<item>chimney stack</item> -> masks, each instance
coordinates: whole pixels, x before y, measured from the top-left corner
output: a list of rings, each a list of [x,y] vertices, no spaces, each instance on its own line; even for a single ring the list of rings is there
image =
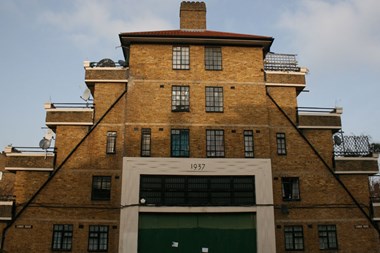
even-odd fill
[[[206,4],[203,2],[201,2],[183,1],[181,4],[180,11],[180,29],[183,30],[206,30]]]

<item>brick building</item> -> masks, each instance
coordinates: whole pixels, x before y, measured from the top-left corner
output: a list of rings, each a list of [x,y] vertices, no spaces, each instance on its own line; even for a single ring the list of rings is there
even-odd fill
[[[379,229],[376,222],[380,217],[380,206],[370,201],[368,177],[378,172],[377,158],[366,138],[343,136],[341,122],[342,108],[299,108],[296,97],[306,88],[305,76],[308,69],[299,67],[294,55],[270,53],[273,37],[212,31],[206,29],[206,5],[202,2],[182,2],[180,12],[180,30],[125,33],[119,35],[125,60],[116,63],[108,58],[97,62],[85,62],[85,82],[94,100],[81,106],[46,103],[46,126],[55,132],[55,145],[41,152],[8,146],[0,159],[1,171],[10,178],[0,180],[0,187],[11,181],[11,198],[0,202],[2,236],[1,245],[6,252],[141,252],[262,252],[266,253],[294,251],[315,252],[380,252]]]

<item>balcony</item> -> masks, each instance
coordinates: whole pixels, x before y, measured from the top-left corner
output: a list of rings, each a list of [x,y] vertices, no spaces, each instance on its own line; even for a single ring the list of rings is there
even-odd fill
[[[92,90],[95,83],[115,83],[120,82],[124,83],[128,82],[129,73],[128,62],[120,60],[117,63],[108,58],[100,60],[99,62],[92,62],[86,61],[84,62],[85,74],[85,81],[88,87]]]
[[[337,131],[341,129],[341,116],[343,109],[339,107],[335,108],[331,108],[309,107],[297,107],[297,121],[299,129],[326,129],[333,130]]]
[[[55,163],[55,152],[54,148],[50,148],[46,150],[42,150],[41,148],[33,147],[17,147],[7,146],[4,151],[6,157],[5,160],[5,170],[13,172],[20,171],[49,171],[47,172],[53,171]]]
[[[371,175],[379,173],[378,163],[379,151],[376,147],[376,145],[369,142],[369,136],[345,136],[342,132],[338,132],[333,136],[334,146],[334,166],[336,174],[367,174]]]
[[[54,129],[59,125],[83,125],[92,126],[94,119],[94,104],[90,103],[45,103],[44,107],[46,111],[46,124],[49,128]]]

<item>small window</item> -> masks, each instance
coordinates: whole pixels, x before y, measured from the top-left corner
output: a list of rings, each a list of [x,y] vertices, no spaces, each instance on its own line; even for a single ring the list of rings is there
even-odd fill
[[[89,228],[88,249],[88,251],[107,251],[108,249],[108,230],[109,230],[108,226],[100,225],[90,225]]]
[[[111,176],[93,176],[92,189],[92,200],[110,200],[111,194],[110,189],[111,191]]]
[[[325,249],[338,249],[337,236],[336,225],[318,225],[319,241],[320,249],[324,250]]]
[[[206,112],[223,112],[223,87],[206,87]]]
[[[144,157],[150,157],[151,155],[151,129],[145,128],[143,128],[141,134],[141,156]]]
[[[65,225],[55,224],[57,225],[53,225],[53,233],[52,250],[67,251],[71,251],[72,247],[73,225]]]
[[[245,157],[248,158],[253,158],[254,156],[254,148],[253,135],[253,131],[251,130],[245,130],[244,133],[244,147]]]
[[[106,153],[109,154],[115,154],[116,152],[116,136],[117,136],[116,132],[107,132],[107,136]]]
[[[208,70],[222,70],[222,54],[221,47],[205,47],[205,69]]]
[[[188,112],[189,110],[189,102],[190,104],[189,97],[189,86],[173,86],[172,89],[172,111],[175,112]]]
[[[171,156],[174,157],[189,157],[189,130],[187,129],[172,129],[171,132]]]
[[[224,131],[222,130],[206,130],[206,149],[207,157],[223,157],[225,156],[224,147]]]
[[[285,250],[304,250],[304,244],[303,227],[301,226],[286,226],[284,227],[285,245]]]
[[[288,201],[296,200],[300,200],[299,180],[299,178],[295,177],[283,177],[282,180],[282,192],[283,200]]]
[[[189,47],[187,46],[174,46],[173,49],[173,69],[176,70],[189,70],[190,68],[190,58]]]
[[[286,155],[286,140],[285,133],[277,133],[277,154],[280,155]]]

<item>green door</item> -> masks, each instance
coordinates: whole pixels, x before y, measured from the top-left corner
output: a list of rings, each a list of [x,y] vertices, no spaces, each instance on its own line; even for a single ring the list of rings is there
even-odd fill
[[[200,253],[204,252],[215,253],[256,253],[256,217],[255,213],[214,213],[206,214],[202,213],[182,214],[176,214],[170,213],[166,214],[150,213],[141,213],[139,217],[138,252],[141,253]]]

